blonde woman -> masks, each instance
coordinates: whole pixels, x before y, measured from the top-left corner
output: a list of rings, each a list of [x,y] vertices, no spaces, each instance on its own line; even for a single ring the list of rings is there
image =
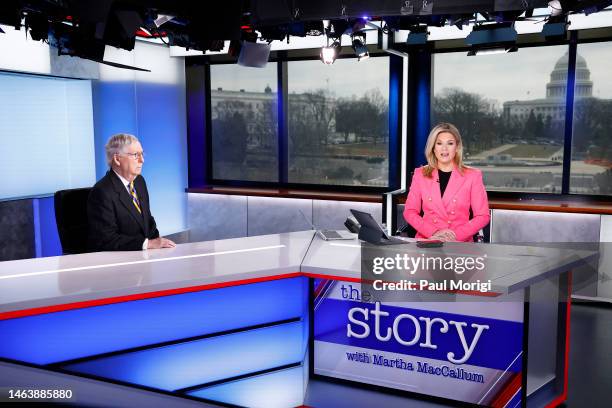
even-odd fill
[[[431,130],[426,144],[425,153],[427,165],[415,169],[403,215],[406,220],[417,232],[416,238],[438,239],[444,241],[455,241],[470,242],[478,231],[488,224],[490,220],[488,200],[482,177],[481,171],[467,166],[463,163],[463,146],[459,130],[451,123],[440,123]],[[470,220],[470,208],[473,216]]]

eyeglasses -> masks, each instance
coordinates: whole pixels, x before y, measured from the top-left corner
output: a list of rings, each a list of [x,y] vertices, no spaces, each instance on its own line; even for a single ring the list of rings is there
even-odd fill
[[[135,160],[142,159],[144,159],[145,155],[145,153],[143,150],[142,152],[128,153],[122,153],[122,154],[130,157]]]

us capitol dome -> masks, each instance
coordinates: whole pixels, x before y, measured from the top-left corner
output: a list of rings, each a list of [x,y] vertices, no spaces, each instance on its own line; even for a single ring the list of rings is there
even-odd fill
[[[550,80],[546,86],[546,98],[560,98],[564,99],[566,96],[567,81],[568,61],[569,54],[566,52],[557,62],[553,70],[550,75]],[[581,56],[577,54],[576,63],[576,76],[575,97],[592,97],[593,82],[590,79],[590,72],[587,66],[586,60]]]
[[[532,111],[536,116],[541,115],[544,119],[548,116],[554,121],[563,121],[565,118],[565,102],[567,87],[567,79],[569,55],[567,51],[556,63],[550,75],[550,79],[546,86],[546,97],[539,99],[519,101],[508,101],[503,103],[504,118],[514,117],[525,121],[530,115]],[[585,60],[582,56],[576,55],[576,71],[575,98],[581,98],[592,97],[593,83],[590,79],[590,71]]]

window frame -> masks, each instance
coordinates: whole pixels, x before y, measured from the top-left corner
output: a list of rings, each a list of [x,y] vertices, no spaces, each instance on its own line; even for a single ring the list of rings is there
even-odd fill
[[[562,179],[561,193],[543,193],[526,191],[522,192],[486,191],[490,199],[509,199],[555,201],[604,202],[612,202],[612,195],[603,195],[571,193],[569,189],[570,185],[574,110],[574,90],[576,78],[576,62],[577,46],[581,43],[604,42],[612,41],[612,36],[606,37],[591,38],[584,40],[579,39],[581,33],[588,30],[569,31],[567,39],[552,41],[544,41],[540,40],[525,42],[520,42],[539,36],[539,34],[527,34],[519,35],[517,43],[518,53],[523,48],[532,48],[561,45],[567,46],[569,54],[568,65],[564,127]],[[432,79],[429,85],[430,92],[433,96],[433,63],[433,57],[437,54],[441,54],[457,52],[466,52],[470,49],[468,45],[456,47],[440,48],[431,50],[431,63]],[[430,100],[430,119],[433,109],[433,97]],[[415,142],[409,139],[408,143]],[[429,128],[433,125],[429,122]]]
[[[203,135],[193,137],[188,130],[189,169],[189,190],[211,186],[242,187],[318,191],[353,192],[367,194],[379,194],[400,188],[402,155],[405,153],[408,175],[418,161],[417,157],[422,154],[418,150],[419,142],[424,145],[423,134],[425,129],[430,129],[433,98],[433,58],[437,54],[468,51],[468,45],[453,46],[458,40],[444,40],[429,44],[424,49],[407,51],[408,71],[403,73],[401,58],[381,51],[371,53],[371,57],[386,57],[390,59],[389,74],[398,76],[398,109],[391,109],[392,80],[389,80],[389,183],[388,187],[348,186],[341,185],[288,183],[287,102],[287,61],[318,60],[313,50],[280,51],[271,54],[270,63],[276,63],[279,95],[279,119],[278,146],[279,182],[264,182],[218,179],[212,178],[212,145],[211,138],[210,83],[210,65],[236,64],[236,60],[224,56],[217,58],[207,56],[186,58],[186,71],[199,66],[204,68],[204,79],[203,94],[205,109]],[[576,52],[579,44],[612,42],[609,26],[604,35],[596,35],[602,29],[571,30],[565,40],[545,41],[537,34],[520,34],[516,45],[519,49],[545,46],[564,45],[568,47],[569,57],[564,136],[564,155],[562,171],[562,192],[556,193],[487,191],[490,199],[505,199],[607,203],[612,202],[612,195],[595,195],[569,192],[572,140],[573,134],[574,98],[573,94],[576,78]],[[424,72],[430,94],[428,103],[429,109],[425,123],[417,123],[419,102],[416,88]],[[402,108],[403,88],[407,88],[407,116],[402,118]],[[193,118],[199,112],[190,112],[190,90],[188,85],[188,129]],[[406,152],[401,152],[401,136],[404,125],[406,133]],[[193,146],[205,145],[203,154],[191,151]],[[351,55],[340,55],[340,59],[356,59]],[[202,143],[191,143],[199,137],[203,138]],[[400,63],[393,63],[393,58],[399,59]],[[408,177],[406,188],[411,183]],[[589,37],[594,31],[596,36]]]
[[[389,128],[388,169],[389,178],[387,187],[334,185],[330,184],[304,183],[288,183],[289,152],[288,147],[288,62],[303,61],[319,61],[317,56],[291,56],[285,51],[280,51],[271,57],[268,63],[277,63],[278,114],[277,153],[279,175],[278,182],[234,180],[214,178],[212,168],[213,161],[212,142],[212,131],[211,127],[212,113],[210,108],[211,92],[211,84],[210,65],[216,65],[235,64],[235,61],[218,61],[204,60],[206,72],[205,77],[205,99],[207,108],[205,112],[206,119],[205,142],[206,149],[205,153],[206,173],[205,181],[206,185],[234,187],[245,187],[326,191],[353,192],[379,194],[397,188],[398,161],[401,156],[396,150],[396,143],[392,143],[392,133],[401,134],[401,118],[392,118],[393,115],[401,116],[401,90],[396,91],[399,96],[398,109],[389,109]],[[370,53],[370,58],[389,57],[389,74],[391,77],[391,70],[397,68],[392,67],[391,55],[383,52]],[[355,55],[340,55],[337,59],[352,59],[357,63]],[[389,81],[389,98],[393,91],[391,81]],[[202,186],[189,184],[189,188],[197,188]],[[395,72],[396,76],[402,77],[402,73]],[[399,67],[401,71],[401,63]]]
[[[603,43],[610,43],[610,47],[612,48],[612,35],[600,36],[602,37],[580,38],[582,34],[586,34],[590,32],[596,32],[600,30],[598,27],[594,29],[580,30],[572,31],[575,35],[575,42],[574,46],[577,50],[574,54],[573,69],[574,67],[573,80],[573,85],[575,86],[576,74],[575,72],[577,51],[580,44]],[[568,169],[568,189],[567,196],[578,198],[583,201],[587,201],[612,202],[612,195],[597,195],[574,193],[569,192],[570,186],[571,188],[569,181],[571,177],[571,165]],[[574,101],[572,101],[572,127],[570,131],[569,150],[571,156],[571,150],[573,143],[573,134],[574,128],[573,124],[574,112]],[[605,27],[609,29],[612,29],[612,27]]]

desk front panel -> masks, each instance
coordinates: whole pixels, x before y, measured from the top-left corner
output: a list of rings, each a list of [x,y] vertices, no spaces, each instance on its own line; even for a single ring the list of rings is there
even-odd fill
[[[445,293],[409,294],[403,302],[374,302],[360,284],[329,280],[316,280],[314,317],[314,373],[344,379],[471,403],[491,405],[502,399],[507,403],[515,399],[520,402],[522,381],[524,318],[524,306],[522,293],[516,293],[503,299],[493,299]]]

